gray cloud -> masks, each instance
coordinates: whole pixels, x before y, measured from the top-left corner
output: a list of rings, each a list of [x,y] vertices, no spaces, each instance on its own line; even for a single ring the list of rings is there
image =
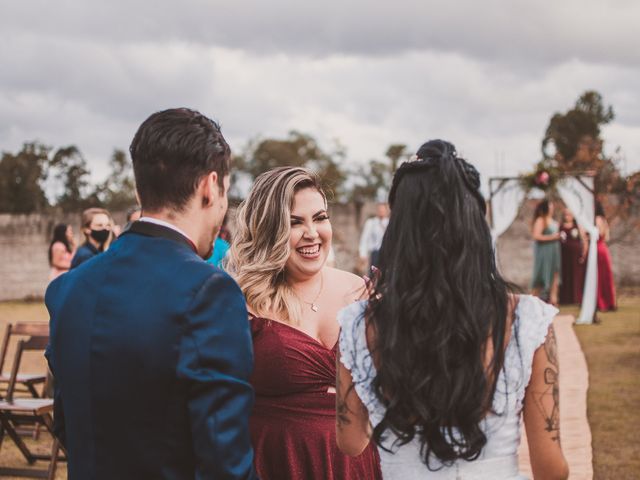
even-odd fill
[[[640,52],[637,48],[637,21],[640,16],[640,4],[632,0],[615,0],[604,2],[593,0],[537,1],[516,0],[509,2],[498,0],[451,2],[402,0],[373,3],[362,0],[344,2],[329,0],[322,2],[294,2],[287,0],[236,2],[189,0],[178,2],[151,2],[144,0],[87,1],[83,2],[37,0],[4,5],[0,28],[11,33],[19,32],[27,26],[34,32],[91,41],[98,39],[112,43],[180,41],[242,49],[262,53],[284,52],[299,55],[324,56],[339,52],[358,55],[387,55],[427,49],[458,53],[472,57],[520,63],[524,65],[559,63],[571,58],[592,62],[606,62],[640,65]]]

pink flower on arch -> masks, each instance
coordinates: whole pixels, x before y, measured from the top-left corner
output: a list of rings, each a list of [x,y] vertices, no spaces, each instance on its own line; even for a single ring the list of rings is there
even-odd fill
[[[536,180],[536,184],[541,185],[548,185],[550,178],[549,173],[545,171],[542,171],[537,175]]]

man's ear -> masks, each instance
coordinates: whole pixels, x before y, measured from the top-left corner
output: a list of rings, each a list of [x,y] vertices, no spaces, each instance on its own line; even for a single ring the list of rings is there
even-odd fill
[[[213,206],[214,200],[218,195],[218,173],[214,171],[204,176],[201,182],[201,187],[203,202],[202,200],[203,207],[208,207]]]

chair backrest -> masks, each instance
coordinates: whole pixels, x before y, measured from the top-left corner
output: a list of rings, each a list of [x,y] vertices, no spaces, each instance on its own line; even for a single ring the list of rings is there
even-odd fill
[[[17,345],[6,394],[6,400],[10,403],[12,402],[23,352],[28,351],[44,351],[49,341],[49,326],[45,323],[25,323],[21,322],[14,325],[9,325],[3,342],[2,361],[3,363],[6,356],[6,350],[8,347],[9,339],[12,335],[27,337],[19,339]]]
[[[15,324],[8,324],[0,348],[0,373],[4,372],[4,368],[10,340],[13,335],[20,336],[33,336],[44,337],[49,335],[49,324],[45,322],[18,322]]]

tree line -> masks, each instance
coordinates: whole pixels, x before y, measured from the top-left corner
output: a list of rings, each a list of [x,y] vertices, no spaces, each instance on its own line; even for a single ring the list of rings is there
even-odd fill
[[[117,212],[135,204],[135,188],[130,159],[124,151],[115,149],[109,161],[110,172],[103,182],[91,185],[89,167],[79,148],[73,145],[55,149],[36,142],[26,142],[18,152],[3,152],[0,161],[0,213],[31,213],[56,208],[69,212],[79,211],[90,206],[101,206]],[[312,135],[292,130],[285,138],[254,138],[232,160],[234,177],[247,176],[251,179],[272,168],[285,165],[309,167],[319,173],[326,188],[336,200],[359,203],[383,197],[390,184],[391,178],[398,165],[411,155],[405,144],[391,144],[382,157],[359,166],[348,166],[346,149],[337,143],[328,149],[322,148]],[[619,169],[620,157],[618,152],[612,156],[604,155],[601,128],[615,118],[613,108],[606,105],[598,92],[588,91],[579,97],[574,106],[565,112],[552,114],[541,143],[541,156],[536,168],[551,168],[561,173],[591,172],[595,174],[596,193],[616,197],[615,215],[638,217],[640,205],[640,171],[625,177]],[[241,193],[232,189],[231,196],[238,200]]]
[[[90,183],[90,171],[86,160],[77,146],[71,145],[56,150],[37,142],[26,142],[18,152],[3,152],[0,162],[0,212],[24,214],[59,209],[68,212],[76,212],[92,206],[103,207],[113,211],[120,211],[135,205],[135,183],[130,160],[124,151],[115,149],[109,161],[110,172],[104,181],[94,185]],[[389,146],[384,160],[371,160],[368,165],[351,168],[347,166],[345,149],[338,145],[330,151],[323,149],[311,135],[292,130],[284,139],[254,139],[239,153],[232,157],[232,177],[248,176],[251,181],[264,171],[283,165],[308,167],[319,173],[324,186],[334,199],[360,203],[382,197],[398,164],[408,156],[407,147],[399,144]],[[240,201],[241,192],[232,188],[230,195],[233,200]]]

